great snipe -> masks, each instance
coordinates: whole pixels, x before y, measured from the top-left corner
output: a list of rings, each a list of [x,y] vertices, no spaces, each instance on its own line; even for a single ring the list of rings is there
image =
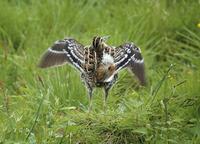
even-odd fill
[[[118,72],[124,68],[128,68],[136,75],[139,80],[141,85],[145,85],[146,81],[145,78],[144,65],[144,61],[139,48],[132,43],[126,43],[121,45],[117,47],[110,46],[106,44],[107,37],[97,37],[93,38],[91,46],[85,46],[81,44],[73,38],[64,38],[66,39],[56,41],[43,55],[39,64],[39,67],[44,68],[55,66],[59,66],[68,63],[75,67],[80,71],[82,80],[83,80],[88,90],[89,97],[90,103],[91,108],[91,103],[92,95],[94,87],[103,87],[105,92],[104,106],[105,105],[109,90],[116,81],[118,77]]]

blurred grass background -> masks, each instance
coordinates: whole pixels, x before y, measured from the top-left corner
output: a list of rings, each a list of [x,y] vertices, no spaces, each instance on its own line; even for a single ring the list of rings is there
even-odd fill
[[[200,1],[196,0],[132,0],[100,0],[68,0],[64,1],[60,0],[46,0],[42,1],[26,0],[1,0],[0,3],[0,143],[96,143],[114,143],[119,144],[128,143],[199,143],[200,139],[200,14]],[[84,85],[80,81],[79,73],[69,66],[45,70],[41,70],[37,68],[37,64],[42,53],[55,41],[63,38],[67,36],[73,37],[86,45],[91,43],[92,37],[97,35],[110,35],[109,44],[116,46],[128,41],[132,41],[141,48],[146,62],[146,71],[148,79],[148,86],[144,88],[139,88],[135,78],[126,71],[120,72],[120,79],[111,91],[108,99],[107,112],[103,114],[103,92],[98,89],[95,92],[93,104],[93,110],[91,114],[87,113],[88,103],[87,94]]]

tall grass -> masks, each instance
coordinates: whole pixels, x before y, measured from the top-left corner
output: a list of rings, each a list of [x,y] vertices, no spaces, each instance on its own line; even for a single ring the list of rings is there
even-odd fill
[[[197,1],[181,1],[183,2],[164,0],[158,1],[154,0],[142,1],[137,0],[133,1],[112,0],[108,1],[88,0],[83,1],[73,0],[62,1],[60,0],[55,1],[51,0],[42,1],[26,0],[17,1],[11,0],[2,0],[0,3],[0,143],[119,143],[198,143],[200,140],[200,90],[200,64],[199,60],[200,54],[200,29],[196,26],[199,22],[199,9],[200,3]],[[128,41],[132,41],[138,45],[142,50],[145,60],[148,83],[148,87],[140,87],[134,77],[126,71],[121,72],[119,80],[110,93],[108,100],[107,112],[103,113],[103,94],[100,89],[96,89],[93,101],[93,111],[88,115],[88,100],[86,91],[84,85],[80,81],[79,73],[69,66],[45,70],[41,70],[36,67],[40,56],[54,41],[61,39],[67,36],[73,37],[86,45],[90,44],[94,35],[112,35],[108,43],[112,45],[119,45]]]

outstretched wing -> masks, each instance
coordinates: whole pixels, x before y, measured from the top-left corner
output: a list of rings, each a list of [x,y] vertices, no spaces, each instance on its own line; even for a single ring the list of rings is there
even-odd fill
[[[76,41],[76,40],[71,38],[67,38],[63,40],[59,40],[54,43],[43,55],[38,66],[41,68],[46,68],[54,66],[59,66],[64,64],[69,63],[76,67],[79,71],[83,72],[84,71],[82,67],[84,63],[84,46]]]
[[[116,69],[117,72],[122,69],[125,68],[129,68],[136,76],[139,80],[141,84],[141,85],[145,85],[146,83],[145,75],[144,60],[141,54],[140,48],[136,47],[133,43],[126,43],[122,45],[121,45],[117,47],[116,46],[114,58]]]

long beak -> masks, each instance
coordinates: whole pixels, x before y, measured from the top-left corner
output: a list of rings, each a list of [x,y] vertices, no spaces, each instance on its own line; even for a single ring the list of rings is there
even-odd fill
[[[110,37],[108,34],[107,36],[103,36],[102,38],[104,42],[108,40]]]

